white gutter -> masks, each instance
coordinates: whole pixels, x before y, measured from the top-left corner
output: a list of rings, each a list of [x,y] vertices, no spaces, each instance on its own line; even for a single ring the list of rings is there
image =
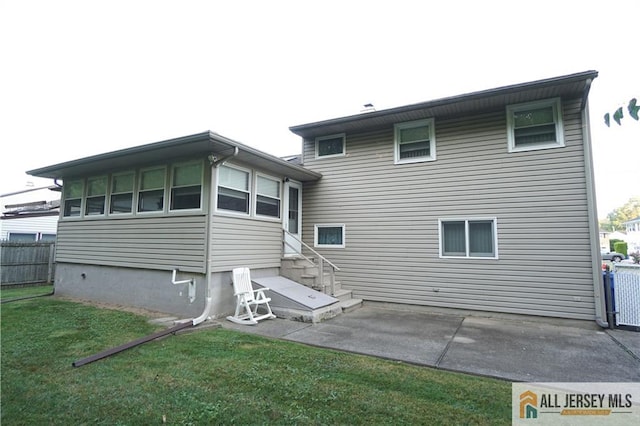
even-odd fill
[[[592,261],[592,280],[594,289],[595,317],[595,321],[600,327],[609,328],[606,312],[604,289],[602,274],[602,262],[599,243],[599,227],[597,211],[596,195],[591,144],[590,124],[588,102],[586,98],[592,81],[588,79],[582,106],[582,129],[585,173],[586,177],[586,187],[587,203],[591,257]]]

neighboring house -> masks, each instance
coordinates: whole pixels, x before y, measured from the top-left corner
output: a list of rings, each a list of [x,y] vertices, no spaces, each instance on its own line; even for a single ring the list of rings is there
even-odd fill
[[[625,227],[627,237],[627,241],[629,245],[629,252],[640,252],[640,217],[639,217],[623,223]]]
[[[601,251],[610,251],[609,243],[610,239],[609,234],[610,236],[610,232],[605,230],[600,229],[599,231],[599,235],[600,247]]]
[[[286,161],[209,132],[99,155],[30,171],[31,175],[64,180],[63,202],[58,234],[56,292],[189,315],[199,313],[204,302],[190,304],[169,282],[169,271],[179,267],[178,279],[196,278],[198,301],[205,293],[213,298],[212,316],[221,317],[234,309],[229,272],[236,266],[250,266],[254,278],[281,274],[283,258],[302,248],[286,231],[284,246],[282,228],[296,235],[340,268],[338,279],[358,297],[371,301],[591,320],[605,318],[587,103],[588,91],[597,71],[586,72],[291,127],[303,140],[302,157]]]
[[[0,216],[0,240],[32,242],[55,240],[58,220],[60,213],[60,204],[59,195],[51,191],[60,190],[55,186],[47,186],[18,191],[0,196],[1,203]]]

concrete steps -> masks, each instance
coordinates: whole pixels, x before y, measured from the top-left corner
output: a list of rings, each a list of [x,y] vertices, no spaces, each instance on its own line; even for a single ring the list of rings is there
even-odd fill
[[[325,294],[331,295],[330,273],[324,271],[324,275],[321,280],[319,267],[314,261],[314,259],[309,260],[302,257],[290,257],[282,259],[281,264],[280,274],[284,277],[297,282]],[[342,312],[349,312],[359,308],[363,303],[362,299],[354,299],[351,290],[343,289],[340,281],[334,281],[334,290],[332,296],[339,300],[339,305]]]

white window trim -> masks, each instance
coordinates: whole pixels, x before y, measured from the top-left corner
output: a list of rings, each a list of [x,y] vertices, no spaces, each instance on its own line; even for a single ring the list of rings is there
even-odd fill
[[[281,222],[283,214],[283,183],[281,179],[265,174],[259,172],[255,172],[255,182],[253,188],[253,192],[252,196],[253,200],[253,208],[252,212],[255,217],[263,219],[270,220],[277,222]],[[279,201],[279,211],[277,217],[266,215],[262,215],[257,213],[257,199],[259,195],[265,196],[265,197],[274,199],[273,197],[264,195],[258,193],[258,177],[260,177],[277,182],[278,182],[279,192],[277,200]]]
[[[174,163],[170,164],[171,172],[169,178],[167,208],[170,213],[195,212],[199,212],[203,210],[204,198],[204,189],[205,171],[205,167],[202,160],[198,160],[194,161],[189,161]],[[198,164],[201,166],[200,187],[200,208],[184,209],[171,209],[172,198],[172,190],[174,189],[173,182],[176,167],[190,165],[193,164]]]
[[[220,209],[218,206],[218,189],[220,186],[219,171],[222,166],[216,167],[215,172],[216,182],[213,195],[215,198],[215,213],[223,215],[226,215],[238,217],[250,217],[253,208],[252,203],[252,197],[253,179],[254,175],[253,170],[230,164],[224,164],[224,167],[227,167],[248,173],[248,190],[242,192],[247,192],[249,195],[249,204],[247,212],[241,212],[232,210]],[[233,190],[242,191],[234,188],[224,187]]]
[[[507,119],[508,152],[520,152],[565,147],[564,134],[564,128],[562,118],[562,108],[561,99],[558,97],[539,101],[508,105],[506,109]],[[514,126],[514,122],[513,118],[514,112],[552,106],[556,132],[556,142],[533,145],[521,147],[516,147],[515,143]]]
[[[107,216],[114,216],[121,217],[134,216],[137,211],[137,196],[138,174],[137,170],[127,170],[113,173],[109,176],[108,189],[107,204]],[[129,174],[133,174],[132,201],[132,208],[131,212],[111,212],[111,196],[116,195],[125,194],[125,192],[113,193],[113,178],[119,176],[125,175]]]
[[[497,217],[447,217],[438,219],[439,247],[439,257],[442,258],[467,259],[499,259],[498,250],[498,228]],[[494,256],[471,256],[469,252],[469,221],[493,221],[493,232]],[[443,225],[444,222],[451,222],[454,221],[465,221],[465,246],[466,254],[463,256],[444,255]]]
[[[433,117],[428,119],[417,120],[399,123],[394,124],[394,164],[403,164],[436,161],[436,148],[435,127],[435,123]],[[429,126],[430,155],[428,156],[406,159],[400,159],[400,130],[408,128],[422,127],[423,126]]]
[[[314,247],[319,248],[346,248],[346,228],[345,224],[325,223],[320,224],[314,224]],[[318,229],[326,227],[342,227],[342,244],[338,245],[324,244],[318,244]]]
[[[149,215],[162,215],[167,213],[168,209],[167,178],[168,180],[167,165],[160,166],[155,166],[143,168],[139,170],[137,174],[136,185],[134,206],[136,215],[146,216]],[[154,170],[157,169],[164,169],[163,204],[163,209],[159,210],[151,211],[138,211],[140,193],[143,191],[140,187],[142,183],[142,175],[145,171]]]
[[[92,218],[104,218],[108,214],[109,204],[109,197],[110,199],[109,190],[110,190],[109,186],[111,182],[109,173],[104,175],[100,175],[90,176],[84,179],[85,183],[84,195],[83,199],[84,209],[82,212],[82,217],[87,219]],[[105,192],[103,195],[99,195],[89,196],[89,181],[93,179],[98,179],[101,178],[106,178],[106,183]],[[103,214],[89,214],[85,211],[88,205],[89,198],[101,197],[99,196],[104,196]]]
[[[67,181],[82,181],[82,193],[80,197],[80,214],[76,216],[68,215],[70,216],[65,215],[66,205],[67,201],[72,200],[77,200],[79,197],[68,198],[65,192],[63,179],[63,200],[61,204],[60,219],[63,220],[77,220],[85,218],[84,211],[86,200],[86,195],[85,197],[87,187],[86,178],[77,178],[75,179],[67,179]]]
[[[342,157],[346,155],[346,133],[340,133],[338,134],[328,135],[315,138],[315,159],[321,159],[338,157]],[[336,138],[342,138],[342,152],[338,154],[325,155],[321,156],[319,154],[319,142],[323,140],[333,139]]]

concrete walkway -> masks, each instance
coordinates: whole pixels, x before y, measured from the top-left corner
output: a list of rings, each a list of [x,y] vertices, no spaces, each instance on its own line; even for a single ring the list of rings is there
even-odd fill
[[[367,304],[362,308],[316,324],[304,323],[280,319],[262,321],[257,326],[242,326],[221,319],[222,327],[305,344],[368,355],[449,370],[505,379],[510,381],[545,382],[640,382],[640,332],[602,329],[592,322],[542,319],[511,315],[485,317],[465,314],[425,311],[412,311],[396,305]]]

